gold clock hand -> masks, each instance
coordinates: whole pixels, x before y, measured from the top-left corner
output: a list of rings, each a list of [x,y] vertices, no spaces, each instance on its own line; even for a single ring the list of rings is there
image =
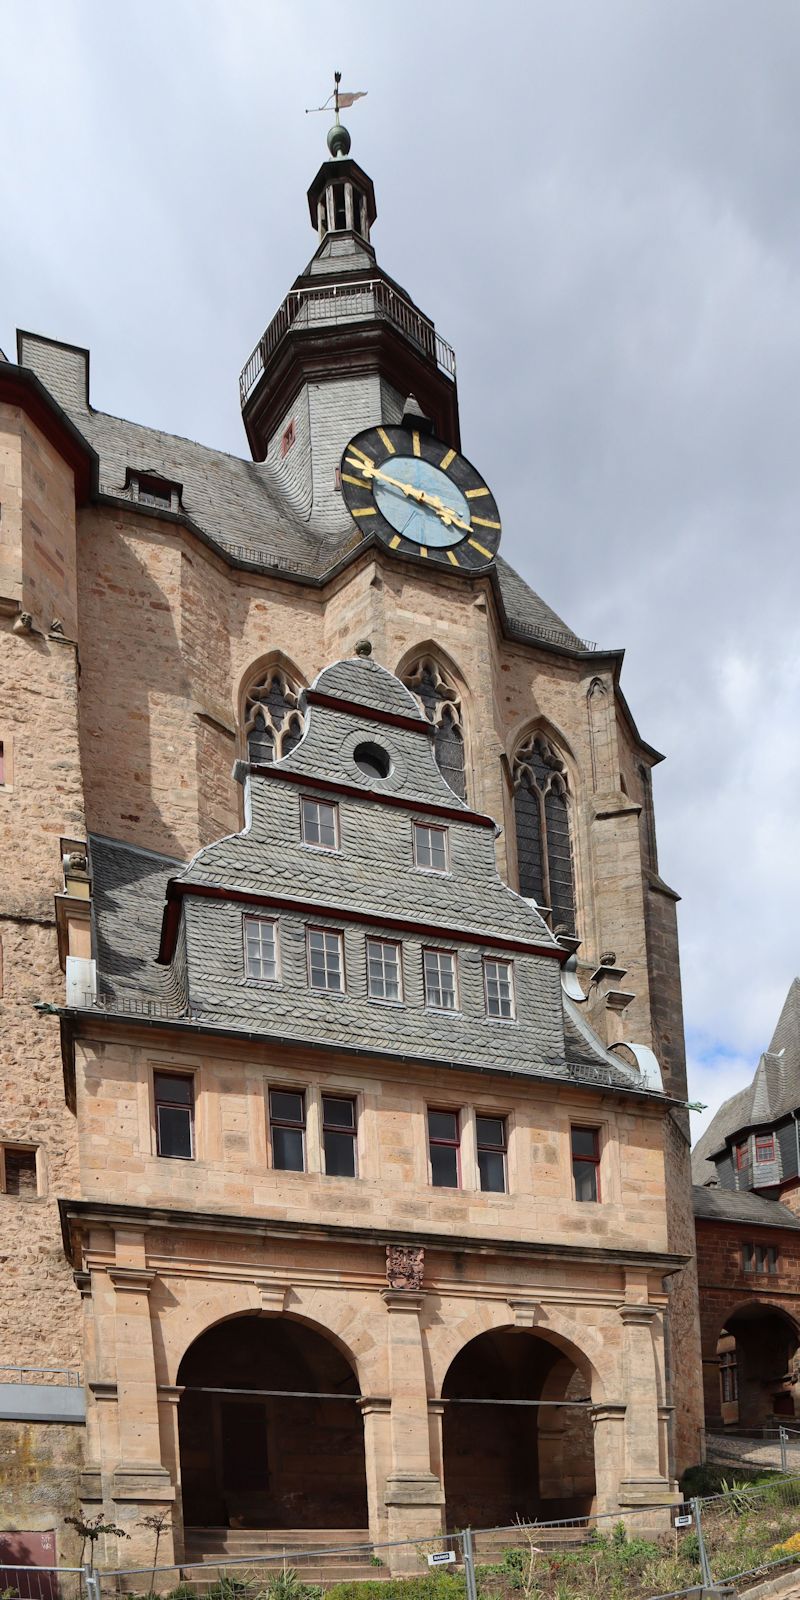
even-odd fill
[[[446,526],[453,525],[468,533],[473,531],[470,524],[464,522],[452,508],[446,505],[439,496],[433,495],[409,483],[399,480],[375,467],[348,457],[348,464],[358,469],[366,480],[377,478],[391,486],[397,487],[407,496],[422,504],[430,505]]]

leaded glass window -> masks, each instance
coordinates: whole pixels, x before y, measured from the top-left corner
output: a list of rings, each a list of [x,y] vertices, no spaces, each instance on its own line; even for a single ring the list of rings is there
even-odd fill
[[[520,894],[551,910],[554,932],[574,932],[575,920],[574,888],[569,813],[569,796],[565,765],[544,735],[536,734],[518,749],[514,764],[515,818]]]
[[[410,665],[403,677],[403,681],[417,699],[428,720],[435,727],[434,750],[437,764],[445,780],[461,799],[466,799],[464,736],[460,700],[456,689],[432,657],[420,657]]]
[[[264,679],[252,687],[247,694],[245,710],[245,729],[248,757],[251,762],[263,764],[272,762],[286,756],[299,742],[303,733],[303,720],[298,708],[299,686],[292,683],[285,673],[278,669],[271,669]]]

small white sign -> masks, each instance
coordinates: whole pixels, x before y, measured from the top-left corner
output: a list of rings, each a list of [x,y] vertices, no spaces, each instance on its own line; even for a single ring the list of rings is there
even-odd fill
[[[442,1551],[427,1555],[427,1559],[429,1567],[433,1567],[455,1563],[457,1554],[453,1551]]]
[[[674,1526],[677,1528],[692,1526],[693,1518],[692,1514],[683,1514],[681,1515],[676,1515],[674,1519]]]

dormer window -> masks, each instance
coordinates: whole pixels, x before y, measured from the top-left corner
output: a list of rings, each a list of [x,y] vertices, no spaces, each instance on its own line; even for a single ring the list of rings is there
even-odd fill
[[[746,1170],[750,1164],[750,1149],[749,1140],[746,1140],[736,1145],[735,1150],[735,1164],[738,1171]]]
[[[775,1159],[775,1142],[773,1134],[756,1136],[755,1145],[755,1157],[756,1163],[771,1162]]]
[[[303,797],[301,801],[301,835],[304,843],[316,848],[336,850],[339,842],[338,823],[338,809],[336,805]]]
[[[414,823],[413,828],[414,852],[415,865],[422,870],[437,873],[448,873],[448,844],[446,828]]]
[[[181,485],[154,473],[132,472],[129,468],[126,478],[126,488],[134,499],[140,504],[163,510],[179,510],[182,489]]]

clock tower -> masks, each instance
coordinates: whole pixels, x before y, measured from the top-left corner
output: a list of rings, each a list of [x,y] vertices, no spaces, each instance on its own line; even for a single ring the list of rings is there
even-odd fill
[[[455,354],[407,292],[378,265],[370,234],[377,215],[373,181],[350,155],[350,136],[338,116],[328,135],[329,158],[322,164],[308,190],[309,217],[318,237],[318,247],[258,342],[240,374],[240,395],[243,420],[253,459],[271,466],[297,513],[325,535],[352,532],[353,525],[342,499],[339,471],[343,448],[350,438],[369,427],[400,424],[409,396],[447,446],[457,447],[460,442]]]

